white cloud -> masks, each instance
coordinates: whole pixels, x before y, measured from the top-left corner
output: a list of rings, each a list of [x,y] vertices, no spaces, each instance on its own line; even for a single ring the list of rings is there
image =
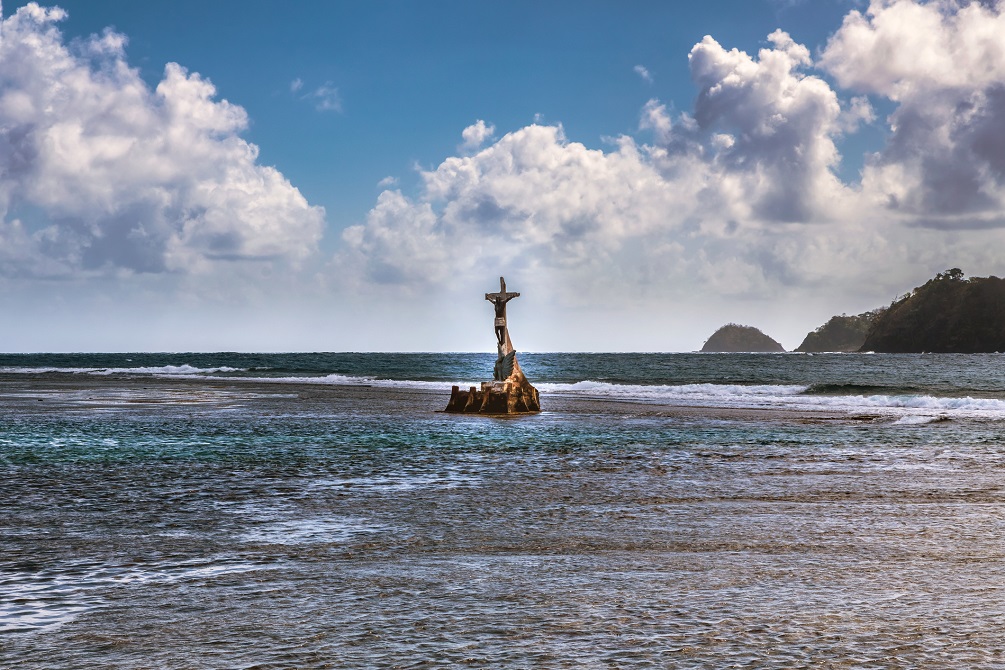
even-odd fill
[[[873,2],[865,15],[851,11],[822,54],[821,63],[843,87],[888,98],[898,104],[889,121],[892,134],[885,148],[870,160],[864,171],[862,190],[878,206],[918,224],[948,229],[1005,226],[1005,92],[1005,7],[1000,3],[961,3],[941,0],[924,4],[907,0]]]
[[[1000,84],[1005,78],[1005,21],[1000,2],[970,2],[954,0],[935,0],[928,2],[913,0],[873,0],[865,14],[853,10],[846,16],[841,27],[829,42],[821,58],[821,66],[831,72],[843,87],[879,94],[898,101],[942,89],[973,90]]]
[[[338,88],[329,81],[323,84],[306,96],[314,101],[315,107],[318,111],[329,111],[342,112],[342,103]]]
[[[378,182],[382,192],[363,222],[345,230],[329,276],[319,278],[362,302],[374,291],[420,320],[416,296],[440,301],[459,286],[477,293],[500,274],[552,306],[553,348],[572,342],[591,347],[591,329],[628,331],[603,341],[653,347],[661,340],[686,349],[673,335],[686,318],[704,314],[709,326],[769,313],[805,317],[789,346],[833,313],[876,307],[933,273],[957,265],[971,274],[999,274],[1005,236],[1005,30],[1001,2],[883,0],[849,16],[824,49],[816,53],[777,30],[758,53],[745,53],[705,36],[687,56],[698,97],[684,112],[653,97],[639,111],[640,138],[620,137],[602,151],[566,138],[561,124],[541,121],[504,133],[482,119],[464,129],[457,154],[422,172],[416,192],[401,192],[392,176]],[[10,276],[138,275],[134,281],[175,281],[183,290],[208,286],[225,303],[237,284],[213,268],[267,268],[255,259],[303,260],[316,251],[325,217],[274,169],[257,165],[257,148],[240,138],[249,123],[244,109],[219,99],[209,80],[171,64],[152,90],[124,59],[125,38],[111,31],[67,44],[54,26],[64,13],[28,5],[4,22],[0,53],[0,274]],[[867,157],[860,182],[844,183],[836,175],[842,141],[866,124],[882,125],[889,139]],[[339,90],[329,82],[316,88],[296,78],[290,92],[324,112],[340,110]],[[306,286],[306,273],[270,274],[292,294]],[[388,346],[439,348],[435,332],[427,340]]]
[[[848,133],[853,133],[858,130],[861,124],[868,124],[873,123],[876,119],[875,111],[867,96],[856,96],[851,98],[846,108],[842,110],[840,125],[843,132]]]
[[[301,260],[314,253],[324,225],[324,210],[312,206],[276,169],[256,164],[258,149],[238,136],[248,125],[244,109],[216,98],[211,82],[175,64],[167,64],[162,81],[152,91],[125,61],[123,37],[111,32],[67,45],[55,25],[66,13],[29,4],[3,21],[0,48],[0,244],[0,274],[56,276],[108,272],[188,272],[204,270],[223,261]]]
[[[874,4],[869,19],[849,19],[821,55],[822,66],[850,91],[835,90],[819,75],[809,49],[780,30],[768,36],[769,45],[753,56],[705,37],[690,51],[689,62],[698,93],[693,110],[674,116],[655,98],[641,109],[639,128],[651,135],[650,145],[623,136],[610,151],[599,151],[565,139],[561,126],[536,124],[510,132],[487,146],[477,124],[466,130],[479,153],[448,158],[426,173],[417,197],[389,191],[382,195],[364,223],[346,231],[340,262],[360,277],[395,286],[447,286],[489,273],[528,278],[573,306],[589,298],[612,307],[629,303],[699,305],[716,300],[769,298],[834,304],[840,294],[889,296],[943,266],[960,265],[972,272],[995,270],[992,250],[1005,241],[994,227],[1005,214],[1000,176],[1005,166],[1005,85],[986,71],[998,68],[988,25],[1001,19],[997,10],[969,5],[953,12],[948,2],[930,6],[902,1]],[[881,69],[882,53],[860,51],[872,43],[910,50],[918,37],[863,38],[863,30],[882,31],[883,12],[906,10],[928,16],[911,30],[936,30],[925,39],[950,45],[943,52],[971,54],[960,65],[983,73],[950,74],[952,68],[932,62],[912,70],[899,55],[889,58],[894,75]],[[867,164],[862,183],[843,183],[835,172],[841,160],[837,140],[878,119],[870,96],[899,101],[889,146]],[[994,204],[981,213],[950,200],[926,204],[919,194],[961,187],[923,183],[928,169],[942,175],[961,174],[966,162],[979,167],[975,182]],[[948,237],[936,228],[952,226],[974,228],[967,237]],[[938,130],[934,137],[916,137],[926,120]]]
[[[532,125],[507,135],[474,156],[449,158],[434,170],[422,173],[424,185],[422,200],[413,200],[396,191],[384,191],[365,223],[347,230],[344,237],[349,250],[341,260],[359,267],[360,274],[376,281],[425,285],[442,282],[455,273],[466,274],[479,264],[564,270],[582,276],[619,254],[624,238],[648,228],[658,213],[674,208],[686,196],[670,191],[630,141],[610,155],[565,140],[561,127]]]
[[[779,233],[766,227],[788,221],[815,222],[830,220],[846,191],[831,171],[838,158],[831,136],[839,132],[841,107],[834,92],[821,79],[798,72],[809,63],[809,51],[780,31],[770,36],[775,48],[762,50],[756,59],[706,38],[691,51],[692,74],[701,89],[694,117],[686,115],[673,124],[665,106],[652,99],[644,107],[639,127],[653,131],[656,144],[643,147],[624,137],[609,154],[566,140],[560,126],[533,125],[508,134],[473,156],[449,158],[434,170],[425,173],[422,197],[414,201],[399,193],[384,193],[367,222],[348,231],[345,241],[371,277],[381,282],[430,282],[486,264],[543,269],[569,277],[569,283],[598,282],[629,284],[657,283],[660,276],[701,277],[728,293],[750,293],[775,277],[793,278],[800,272],[811,272],[796,255],[777,252]],[[725,260],[735,264],[747,279],[724,281],[714,267]],[[465,132],[479,143],[487,132],[480,122]]]
[[[289,90],[297,99],[312,103],[316,111],[323,112],[342,112],[342,101],[339,90],[332,82],[328,81],[314,89],[304,92],[305,84],[302,78],[298,77],[290,81]]]
[[[807,222],[827,218],[843,194],[841,185],[833,173],[839,157],[833,138],[840,130],[841,107],[836,94],[822,79],[802,72],[811,62],[808,49],[794,42],[787,33],[776,31],[768,37],[774,48],[760,50],[757,60],[736,49],[727,51],[708,35],[691,50],[690,59],[692,76],[700,90],[693,115],[700,129],[732,135],[730,143],[719,142],[714,161],[723,178],[731,183],[739,200],[752,218],[773,221]]]
[[[414,290],[461,281],[493,267],[517,277],[552,278],[551,290],[561,293],[569,304],[580,304],[586,299],[625,300],[626,287],[644,287],[643,293],[663,296],[690,292],[694,280],[725,294],[748,295],[762,288],[786,261],[819,269],[817,261],[783,256],[757,247],[763,233],[757,227],[737,226],[722,205],[715,174],[695,157],[668,156],[662,148],[640,147],[627,137],[620,140],[617,150],[605,153],[565,139],[561,127],[532,125],[508,134],[473,156],[449,158],[432,171],[422,173],[424,185],[421,198],[414,200],[397,191],[384,191],[365,223],[345,230],[346,251],[337,258],[341,274]],[[728,281],[717,268],[727,262],[743,269]],[[679,173],[670,180],[662,173],[674,161]],[[782,235],[769,234],[768,247],[776,247]]]
[[[495,126],[491,124],[486,124],[484,120],[478,119],[476,123],[465,128],[462,132],[463,143],[458,149],[463,152],[469,152],[474,151],[481,147],[486,141],[492,138],[495,132]]]
[[[653,78],[651,74],[647,68],[642,65],[634,65],[633,71],[641,77],[645,82],[649,83],[653,83]]]
[[[640,130],[649,130],[654,133],[658,142],[665,144],[671,141],[671,135],[672,123],[668,112],[666,106],[656,99],[650,99],[642,109],[639,126]]]

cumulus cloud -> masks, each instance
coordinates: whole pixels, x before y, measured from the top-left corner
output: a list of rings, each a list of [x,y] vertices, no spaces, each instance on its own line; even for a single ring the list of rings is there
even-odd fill
[[[899,101],[939,89],[975,90],[1001,83],[1005,72],[1005,41],[1002,37],[1005,23],[1000,2],[961,2],[957,0],[934,0],[930,2],[911,0],[873,0],[866,12],[852,11],[845,17],[841,27],[828,43],[821,57],[821,65],[835,76],[842,86],[880,94]]]
[[[761,49],[756,59],[737,49],[726,50],[708,35],[693,48],[689,55],[692,77],[700,90],[693,115],[700,129],[718,134],[714,163],[741,201],[750,205],[749,217],[771,221],[807,222],[826,217],[842,194],[842,187],[833,172],[839,158],[833,138],[839,131],[841,108],[837,95],[821,78],[803,73],[812,62],[807,48],[794,42],[787,33],[776,31],[768,36],[773,48]]]
[[[249,121],[243,108],[218,99],[210,81],[173,63],[166,65],[163,78],[152,91],[124,59],[125,38],[111,31],[67,45],[56,26],[66,13],[30,3],[3,21],[0,42],[0,223],[0,274],[59,276],[82,272],[194,272],[225,261],[301,260],[315,252],[324,224],[324,210],[312,206],[276,169],[257,164],[258,148],[239,137]]]
[[[863,189],[875,204],[918,223],[943,228],[976,228],[1005,225],[1005,21],[1002,2],[970,3],[940,0],[924,4],[907,0],[874,1],[865,13],[852,11],[822,53],[821,64],[843,86],[856,91],[885,97],[898,104],[889,119],[891,134],[888,144],[869,161],[863,174]]]
[[[672,160],[692,162],[689,170],[681,163],[678,177],[667,180],[662,171],[671,159],[662,149],[637,145],[631,138],[621,138],[616,151],[604,152],[567,140],[561,127],[533,125],[509,133],[473,156],[448,158],[433,170],[422,173],[422,196],[416,200],[396,191],[384,191],[364,222],[344,231],[346,249],[338,259],[342,272],[380,284],[400,285],[412,289],[449,283],[453,278],[473,276],[485,268],[503,268],[514,276],[554,277],[567,302],[623,295],[625,286],[648,286],[661,296],[700,280],[726,294],[750,294],[758,290],[787,262],[823,267],[808,259],[784,257],[779,249],[767,254],[754,243],[759,231],[738,226],[717,203],[715,175],[692,157],[677,157]],[[734,277],[718,270],[726,262],[739,269]],[[782,237],[780,232],[771,242],[775,245]]]
[[[664,145],[671,141],[672,122],[667,107],[658,100],[654,98],[649,100],[642,109],[639,126],[640,130],[647,130],[653,132],[657,141]]]
[[[473,156],[449,158],[432,171],[422,173],[423,197],[416,201],[396,191],[384,191],[364,224],[347,229],[344,238],[349,248],[343,262],[355,263],[364,275],[375,281],[423,285],[445,281],[452,273],[465,274],[478,264],[532,268],[563,268],[582,274],[620,253],[623,238],[648,227],[659,213],[667,211],[687,196],[671,191],[631,142],[626,142],[618,152],[606,153],[566,140],[561,127],[533,125],[508,134]]]
[[[482,121],[465,130],[461,154],[422,174],[422,187],[416,196],[385,190],[364,222],[347,230],[339,262],[377,283],[396,285],[443,285],[492,267],[514,275],[548,276],[574,303],[588,286],[590,295],[628,296],[761,296],[844,287],[885,291],[917,278],[916,263],[938,269],[947,262],[980,269],[994,262],[987,250],[1004,241],[994,227],[1005,223],[1003,177],[1005,165],[1005,31],[1000,4],[887,0],[874,2],[865,14],[851,13],[815,62],[810,50],[779,29],[768,36],[767,45],[753,55],[723,46],[707,35],[690,50],[689,67],[698,93],[692,110],[671,114],[671,106],[653,97],[640,111],[639,128],[649,141],[619,137],[605,152],[567,139],[560,125],[536,124],[510,132],[487,146],[493,132]],[[869,123],[890,123],[889,143],[867,161],[860,182],[844,183],[838,176],[839,140]],[[889,119],[878,119],[872,99],[893,101],[898,107]],[[971,228],[969,237],[945,237],[941,228]]]
[[[960,265],[969,273],[1000,272],[998,252],[1005,238],[1005,46],[1002,2],[875,0],[866,11],[850,13],[824,48],[813,51],[779,29],[753,54],[706,36],[686,55],[696,93],[692,107],[653,97],[638,111],[638,134],[613,138],[602,150],[567,138],[560,123],[542,121],[504,133],[481,118],[463,130],[456,154],[421,172],[417,190],[399,190],[395,178],[380,180],[381,195],[362,221],[344,231],[334,264],[339,281],[384,287],[397,296],[503,274],[516,283],[523,276],[569,305],[610,307],[641,300],[652,310],[725,296],[738,306],[766,296],[833,305],[837,290],[877,291],[887,299],[937,270]],[[210,81],[171,63],[152,90],[125,61],[126,38],[111,31],[67,44],[55,27],[64,13],[29,4],[4,22],[0,49],[0,274],[55,277],[76,273],[185,273],[260,259],[303,260],[316,250],[325,218],[278,171],[257,164],[257,148],[240,138],[248,123],[245,110],[218,98]],[[885,142],[866,157],[860,179],[845,183],[838,176],[842,146],[867,123],[885,129]],[[338,90],[330,82],[317,88],[297,78],[290,93],[326,112],[340,109]]]
[[[463,152],[469,152],[474,151],[481,147],[487,140],[491,139],[495,132],[495,126],[491,124],[486,124],[484,120],[478,119],[476,123],[465,128],[462,132],[463,144],[458,148]]]
[[[494,264],[561,274],[579,286],[601,276],[607,284],[657,285],[670,278],[702,278],[717,290],[739,294],[757,291],[767,282],[812,269],[797,255],[779,250],[779,239],[795,232],[770,226],[830,220],[847,190],[832,173],[838,157],[832,137],[841,131],[842,106],[825,81],[800,71],[810,64],[809,51],[778,31],[756,58],[736,50],[726,50],[708,36],[692,49],[689,63],[700,93],[694,112],[672,120],[666,105],[652,98],[641,111],[639,128],[652,133],[652,145],[621,137],[614,151],[593,150],[566,139],[561,126],[533,125],[507,134],[473,156],[450,157],[434,170],[423,173],[423,191],[415,201],[397,191],[384,193],[365,223],[345,232],[349,255],[366,268],[363,274],[379,282],[418,282],[444,280],[448,274]],[[480,122],[464,131],[469,146],[480,146],[490,131]],[[741,270],[728,280],[720,269],[723,262]]]

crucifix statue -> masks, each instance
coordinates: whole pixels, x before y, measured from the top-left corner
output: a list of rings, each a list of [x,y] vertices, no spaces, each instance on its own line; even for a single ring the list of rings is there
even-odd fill
[[[500,291],[496,293],[489,293],[485,294],[485,299],[493,303],[495,310],[495,318],[494,323],[500,356],[504,355],[504,350],[506,342],[507,329],[506,316],[506,303],[510,300],[520,296],[520,292],[507,292],[504,278],[500,276]]]
[[[498,292],[485,294],[485,299],[493,304],[495,313],[494,328],[498,344],[498,356],[493,369],[493,382],[482,382],[480,390],[475,386],[470,386],[467,391],[462,391],[458,384],[452,387],[450,401],[444,411],[448,413],[475,413],[489,415],[503,415],[535,413],[540,411],[539,393],[527,379],[521,368],[507,327],[506,306],[509,301],[522,295],[516,292],[507,292],[504,278],[500,276],[500,288]]]

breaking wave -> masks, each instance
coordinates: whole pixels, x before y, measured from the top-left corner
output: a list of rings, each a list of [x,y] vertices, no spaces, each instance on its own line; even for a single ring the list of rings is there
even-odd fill
[[[846,383],[779,384],[733,383],[639,384],[606,382],[587,379],[573,382],[534,382],[542,394],[586,399],[701,407],[754,408],[796,410],[884,416],[904,425],[921,424],[967,417],[1005,421],[1005,400],[1000,397],[974,397],[965,390],[914,386],[898,381],[888,386]],[[407,388],[445,393],[455,384],[463,388],[479,386],[481,382],[394,379],[398,372],[388,371],[387,376],[319,372],[313,375],[277,367],[194,366],[187,362],[174,365],[125,367],[0,367],[0,373],[15,374],[67,373],[104,376],[117,375],[151,376],[181,379],[240,379],[265,383],[283,383]],[[976,396],[991,392],[982,390]]]
[[[110,368],[90,367],[0,367],[0,373],[11,374],[40,374],[53,373],[106,375],[129,375],[180,376],[189,376],[200,377],[213,374],[246,372],[247,369],[224,366],[205,368],[200,368],[186,364],[148,367],[114,367]]]
[[[634,385],[585,380],[573,383],[535,383],[541,393],[588,399],[651,403],[683,406],[782,409],[844,413],[868,413],[904,419],[898,422],[906,425],[930,423],[947,420],[954,416],[1005,420],[1005,400],[993,398],[945,397],[914,393],[910,394],[887,393],[831,395],[811,395],[813,387],[804,385],[685,384],[681,385]],[[451,382],[380,379],[332,374],[322,377],[288,377],[261,380],[301,383],[359,385],[447,391]],[[461,382],[456,384],[462,388],[480,384]]]

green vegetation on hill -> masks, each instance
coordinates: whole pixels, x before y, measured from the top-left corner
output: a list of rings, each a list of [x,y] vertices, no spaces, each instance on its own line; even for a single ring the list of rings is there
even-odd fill
[[[965,279],[961,269],[954,268],[937,276],[893,303],[875,322],[860,350],[890,353],[913,353],[928,352],[951,353],[978,353],[1005,352],[1005,279],[994,277]]]
[[[757,328],[730,323],[720,328],[704,343],[701,352],[784,352],[782,345],[765,334]]]
[[[859,351],[865,341],[870,330],[877,319],[884,313],[885,309],[881,308],[853,316],[843,315],[835,316],[814,331],[807,334],[803,341],[795,350],[799,352],[852,352]]]

